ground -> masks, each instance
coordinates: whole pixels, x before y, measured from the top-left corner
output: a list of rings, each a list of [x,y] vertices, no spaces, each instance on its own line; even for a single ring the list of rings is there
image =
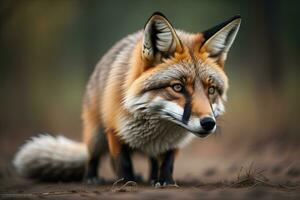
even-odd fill
[[[218,143],[219,139],[211,138],[204,141],[196,142],[185,148],[179,155],[175,164],[175,177],[179,187],[155,188],[147,184],[135,183],[129,183],[125,186],[120,183],[113,184],[115,180],[112,172],[110,168],[108,159],[103,161],[105,163],[99,172],[112,181],[104,186],[87,185],[82,183],[41,183],[19,177],[14,170],[11,163],[14,153],[17,149],[18,144],[14,145],[0,145],[4,156],[1,160],[0,167],[0,199],[113,199],[203,199],[292,199],[300,199],[300,171],[298,155],[299,151],[295,151],[295,147],[281,148],[277,148],[270,146],[263,149],[258,148],[245,150],[236,145],[239,151],[225,149]],[[146,180],[148,168],[147,160],[137,154],[134,159],[135,168],[137,172],[142,173]]]
[[[243,186],[229,186],[223,183],[213,184],[196,185],[192,186],[191,184],[183,185],[177,188],[161,188],[159,189],[143,185],[132,185],[122,188],[119,186],[112,187],[112,185],[99,186],[82,184],[80,183],[57,183],[53,184],[45,183],[34,183],[26,181],[21,181],[17,183],[2,186],[0,192],[0,199],[79,199],[300,199],[300,190],[292,187],[291,188],[280,186],[255,185]]]
[[[300,199],[300,172],[299,168],[295,167],[297,162],[289,163],[278,162],[273,161],[272,168],[268,165],[257,162],[257,164],[249,163],[243,163],[239,166],[236,164],[226,164],[223,158],[216,158],[209,160],[199,168],[200,173],[195,173],[195,166],[198,161],[186,155],[178,158],[178,164],[175,171],[178,187],[156,188],[146,184],[136,183],[130,182],[125,185],[112,181],[104,186],[90,185],[79,183],[42,183],[22,178],[18,176],[11,166],[11,164],[2,165],[0,177],[0,199],[96,199],[168,199],[250,199]],[[140,158],[136,158],[137,171],[145,166],[145,160]],[[110,166],[107,164],[102,171],[107,171],[107,175],[111,173],[107,168]],[[219,162],[225,165],[217,166]],[[187,153],[183,151],[183,155]],[[232,158],[232,163],[235,163]]]

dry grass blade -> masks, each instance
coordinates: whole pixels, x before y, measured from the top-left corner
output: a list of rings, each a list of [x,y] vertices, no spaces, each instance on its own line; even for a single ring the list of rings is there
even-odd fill
[[[230,184],[229,186],[232,187],[236,187],[238,188],[243,187],[247,187],[264,186],[280,188],[290,190],[297,189],[292,187],[291,187],[281,184],[275,184],[270,182],[269,179],[262,173],[266,171],[264,170],[256,170],[258,169],[253,170],[253,163],[251,163],[250,167],[247,169],[246,169],[242,166],[237,176],[237,180]],[[244,172],[244,174],[241,173]]]
[[[125,179],[121,178],[123,179],[120,179],[113,183],[111,190],[113,192],[136,192],[137,190],[137,183],[133,181],[128,181],[122,185],[118,186],[118,183],[122,182]]]
[[[241,187],[252,186],[256,186],[260,184],[269,185],[269,186],[271,185],[268,181],[268,180],[263,174],[263,172],[266,170],[259,170],[261,171],[255,170],[253,170],[253,163],[251,163],[249,168],[248,169],[244,169],[244,167],[242,166],[237,176],[237,180],[229,186],[234,187]],[[243,170],[246,173],[242,174]]]

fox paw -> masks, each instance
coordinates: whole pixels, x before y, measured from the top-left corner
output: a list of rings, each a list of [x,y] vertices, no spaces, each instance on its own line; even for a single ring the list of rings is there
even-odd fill
[[[165,180],[163,181],[159,181],[154,184],[155,188],[178,188],[179,186],[172,180]]]
[[[105,179],[101,177],[87,177],[89,178],[85,178],[84,181],[85,183],[89,184],[98,185],[102,185],[106,183]]]
[[[152,187],[153,185],[155,187],[156,184],[160,184],[157,179],[152,179],[149,181]]]

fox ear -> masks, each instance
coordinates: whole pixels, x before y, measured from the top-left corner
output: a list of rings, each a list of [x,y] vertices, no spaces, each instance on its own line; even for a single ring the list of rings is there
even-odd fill
[[[227,54],[236,36],[240,26],[241,21],[241,17],[238,15],[208,30],[203,33],[205,41],[201,48],[200,52],[203,53],[203,52],[207,52],[209,57],[216,59],[217,62],[223,67],[225,61],[227,57]]]
[[[164,57],[168,57],[172,55],[176,52],[182,52],[183,48],[181,42],[178,37],[174,29],[170,23],[164,15],[158,12],[156,12],[150,17],[145,26],[144,30],[142,50],[142,57],[148,61],[152,62],[156,59],[160,59]]]

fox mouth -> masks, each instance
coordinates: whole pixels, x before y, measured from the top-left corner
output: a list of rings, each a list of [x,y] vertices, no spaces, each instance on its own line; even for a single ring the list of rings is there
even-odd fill
[[[216,130],[216,126],[213,130],[210,131],[207,131],[201,128],[202,127],[196,128],[191,127],[184,123],[180,120],[179,120],[170,114],[169,113],[165,113],[166,115],[166,119],[185,129],[189,132],[197,136],[198,137],[204,138],[205,137],[212,133]]]

